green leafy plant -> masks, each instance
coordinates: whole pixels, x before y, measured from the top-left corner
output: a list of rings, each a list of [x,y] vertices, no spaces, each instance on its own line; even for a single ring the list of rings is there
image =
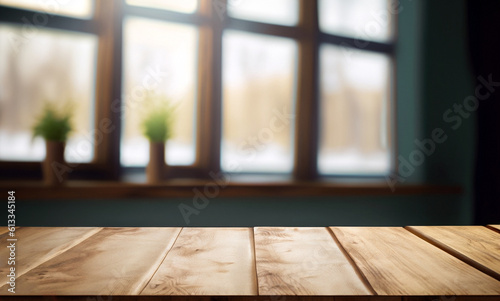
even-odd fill
[[[48,103],[45,106],[40,116],[36,122],[33,128],[33,137],[37,137],[39,136],[43,138],[47,141],[53,141],[66,142],[69,134],[72,130],[72,126],[71,122],[72,116],[72,111],[69,105],[64,109],[58,111],[53,104]]]
[[[172,131],[173,114],[174,108],[167,97],[151,93],[148,93],[145,99],[144,105],[145,113],[142,122],[143,134],[152,142],[159,142],[164,143],[171,137]]]

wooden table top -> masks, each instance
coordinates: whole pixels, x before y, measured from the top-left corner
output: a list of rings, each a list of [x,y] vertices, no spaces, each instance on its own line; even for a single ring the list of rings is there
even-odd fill
[[[500,300],[500,225],[483,226],[353,227],[299,228],[278,227],[224,228],[17,228],[15,232],[15,290],[15,295],[45,296],[114,296],[118,298],[159,295],[208,297],[225,296],[252,297],[244,300],[272,300],[278,296],[293,299],[309,296],[336,296],[334,300],[428,300],[435,296],[455,296],[452,300]],[[12,266],[8,265],[10,237],[6,230],[2,230],[0,238],[5,246],[0,249],[0,274],[8,275]],[[9,284],[4,282],[0,290],[1,299],[14,294],[8,291]]]

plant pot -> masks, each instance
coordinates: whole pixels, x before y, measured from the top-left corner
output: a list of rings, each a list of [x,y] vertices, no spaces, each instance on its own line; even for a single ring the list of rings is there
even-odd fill
[[[150,142],[149,158],[149,162],[146,168],[147,183],[157,183],[161,182],[164,178],[165,160],[165,143],[159,142]]]
[[[46,156],[42,164],[43,178],[45,185],[52,186],[58,186],[62,185],[67,178],[68,174],[67,166],[66,166],[64,158],[65,144],[64,142],[54,141],[46,141]]]

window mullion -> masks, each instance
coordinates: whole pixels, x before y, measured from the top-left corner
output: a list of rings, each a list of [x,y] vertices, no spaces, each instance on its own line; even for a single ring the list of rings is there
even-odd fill
[[[100,26],[96,79],[96,107],[95,130],[95,152],[96,156],[95,161],[103,165],[106,172],[105,177],[115,179],[119,177],[120,167],[120,145],[121,121],[123,106],[121,97],[122,61],[122,45],[123,25],[122,1],[118,1],[96,0],[96,17]]]
[[[308,33],[305,38],[298,41],[299,45],[299,49],[297,79],[297,90],[295,128],[295,152],[294,175],[295,179],[300,180],[311,180],[317,177],[318,124],[318,97],[317,93],[318,81],[318,38],[319,32],[318,25],[317,0],[300,0],[300,27]]]
[[[198,105],[197,162],[207,177],[209,172],[218,173],[220,169],[221,120],[222,116],[221,108],[222,92],[222,36],[225,11],[220,8],[225,8],[228,3],[224,0],[218,0],[216,1],[201,1],[200,13],[210,18],[211,24],[200,27],[200,34],[198,60],[198,89],[199,87]]]
[[[32,27],[37,29],[44,28],[56,29],[88,33],[95,33],[98,31],[98,27],[92,19],[83,19],[40,11],[34,11],[16,7],[12,7],[0,5],[0,19],[2,22],[22,25],[28,28]]]

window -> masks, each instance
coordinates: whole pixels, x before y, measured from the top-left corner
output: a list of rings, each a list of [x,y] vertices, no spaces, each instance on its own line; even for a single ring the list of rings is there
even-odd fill
[[[49,2],[30,0],[0,0],[0,163],[2,175],[12,174],[12,170],[37,171],[44,156],[44,142],[39,139],[32,140],[30,131],[34,117],[47,99],[60,103],[71,99],[78,111],[74,118],[75,130],[67,146],[65,157],[72,166],[72,178],[119,178],[126,170],[141,170],[148,162],[148,141],[140,134],[141,101],[152,91],[170,99],[176,107],[172,138],[167,142],[165,165],[168,177],[208,177],[219,172],[293,175],[298,179],[312,180],[320,176],[377,176],[387,174],[393,167],[393,126],[394,86],[393,61],[395,16],[391,2],[384,0],[264,0],[240,1],[218,0],[118,0],[72,1],[50,6]]]
[[[344,50],[339,47],[327,44],[320,47],[320,57],[321,65],[320,70],[321,86],[320,142],[318,164],[319,172],[326,174],[371,174],[384,173],[390,168],[389,127],[390,71],[390,60],[386,55],[360,50]]]
[[[54,14],[71,17],[88,19],[92,17],[93,13],[93,0],[65,1],[51,1],[29,0],[0,0],[0,5],[3,5],[41,12],[42,14],[37,15],[33,21],[36,22],[45,23],[48,17]]]
[[[188,13],[193,13],[197,10],[198,6],[198,0],[185,0],[181,1],[175,0],[126,0],[127,4],[138,6],[168,10],[177,12]]]
[[[321,175],[378,175],[387,173],[391,170],[392,87],[392,69],[391,44],[386,43],[392,40],[392,20],[393,16],[391,2],[386,0],[319,0],[319,23],[322,34],[322,42],[319,51],[320,100],[319,104],[320,114],[318,162],[318,170]],[[350,40],[342,41],[344,37],[354,38]]]
[[[293,122],[280,120],[275,116],[284,112],[289,115],[294,113],[295,83],[297,48],[296,42],[291,39],[230,30],[226,30],[223,37],[223,128],[221,152],[222,169],[231,172],[291,172],[293,168]]]
[[[0,161],[41,161],[45,155],[45,147],[41,138],[32,139],[31,129],[43,106],[49,102],[56,103],[59,108],[69,104],[78,112],[73,119],[74,133],[68,141],[65,156],[66,161],[72,163],[92,162],[94,155],[94,139],[89,134],[93,129],[95,105],[95,80],[97,53],[97,35],[78,30],[71,31],[43,26],[53,14],[65,15],[77,18],[89,18],[92,14],[92,1],[81,1],[76,4],[63,4],[56,6],[46,6],[38,1],[23,1],[1,0],[0,5],[18,6],[36,11],[19,18],[20,22],[0,22]],[[31,27],[26,24],[38,24]]]
[[[319,0],[319,17],[320,29],[324,32],[330,34],[351,37],[364,40],[365,42],[371,41],[388,42],[392,40],[393,30],[392,21],[394,14],[391,1],[383,0],[353,0],[349,1],[343,0]]]
[[[229,13],[232,17],[242,19],[259,22],[292,26],[297,25],[299,16],[298,12],[299,10],[299,5],[298,0],[274,0],[270,1],[266,0],[254,0],[252,1],[234,1],[235,3],[228,2],[228,9]]]
[[[150,89],[157,94],[167,96],[174,106],[176,114],[172,138],[167,142],[166,160],[169,165],[192,165],[195,160],[196,129],[195,110],[197,59],[197,28],[192,26],[134,17],[125,19],[124,28],[124,70],[122,102],[125,108],[125,114],[122,132],[121,161],[123,166],[146,166],[148,161],[148,142],[141,132],[140,122],[141,114],[141,104]]]

